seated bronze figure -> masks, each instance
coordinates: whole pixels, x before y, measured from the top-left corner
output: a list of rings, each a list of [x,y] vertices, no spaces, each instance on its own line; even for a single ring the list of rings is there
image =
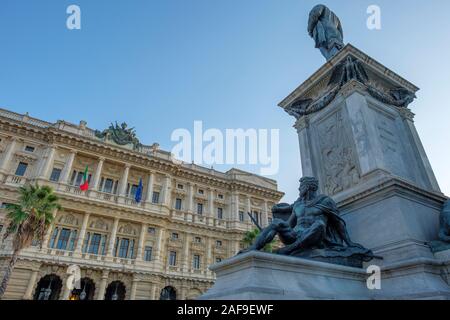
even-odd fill
[[[248,248],[239,253],[243,253],[255,250],[260,250],[278,235],[280,240],[285,246],[277,250],[278,254],[308,258],[321,261],[358,267],[362,267],[362,261],[369,261],[375,257],[371,251],[356,243],[352,242],[348,233],[345,222],[339,215],[336,203],[329,197],[325,195],[318,195],[318,179],[311,177],[305,177],[300,180],[299,197],[292,205],[286,204],[275,205],[272,209],[274,219],[268,227],[263,229],[253,244]]]

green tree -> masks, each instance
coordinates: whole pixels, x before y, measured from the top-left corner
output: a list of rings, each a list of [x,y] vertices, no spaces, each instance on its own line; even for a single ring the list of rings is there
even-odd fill
[[[17,204],[10,204],[6,206],[7,216],[10,221],[3,239],[4,240],[12,235],[12,246],[13,252],[9,263],[0,286],[0,301],[5,292],[20,251],[30,246],[34,239],[38,240],[41,247],[46,231],[53,222],[55,209],[61,209],[58,198],[54,193],[51,187],[45,186],[33,185],[29,184],[24,186],[19,189],[19,196]]]
[[[256,228],[254,229],[245,233],[243,241],[245,246],[248,247],[253,244],[257,236],[259,235],[260,231],[260,230]],[[271,253],[273,250],[273,245],[275,241],[274,239],[272,242],[267,244],[264,248],[264,251],[267,252]]]

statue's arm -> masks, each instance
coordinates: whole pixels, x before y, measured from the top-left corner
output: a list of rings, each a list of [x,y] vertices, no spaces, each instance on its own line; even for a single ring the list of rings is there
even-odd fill
[[[272,213],[288,213],[292,212],[294,206],[286,203],[279,203],[281,204],[274,205],[272,208]]]

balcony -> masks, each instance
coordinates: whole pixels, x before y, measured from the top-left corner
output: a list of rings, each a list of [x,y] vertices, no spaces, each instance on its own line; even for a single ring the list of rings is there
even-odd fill
[[[109,193],[93,190],[83,191],[77,186],[69,185],[52,181],[45,179],[40,179],[24,177],[13,175],[7,175],[5,179],[5,184],[18,187],[22,186],[28,182],[32,183],[37,182],[41,185],[50,185],[57,193],[73,195],[78,198],[86,198],[106,203],[133,208],[141,209],[143,214],[147,213],[155,213],[168,216],[175,220],[179,220],[191,222],[198,224],[211,226],[219,228],[225,228],[228,226],[232,227],[231,222],[206,215],[200,215],[182,210],[168,209],[165,205],[160,203],[156,204],[143,201],[138,204],[133,198],[120,196],[116,194]]]
[[[22,186],[26,183],[28,179],[26,177],[13,175],[9,175],[6,180],[5,184],[13,185],[18,186]]]

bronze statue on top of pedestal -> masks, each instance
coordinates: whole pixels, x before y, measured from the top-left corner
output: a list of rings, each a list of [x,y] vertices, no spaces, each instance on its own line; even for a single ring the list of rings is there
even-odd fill
[[[316,5],[310,13],[308,24],[308,33],[315,41],[316,48],[319,48],[324,57],[329,60],[335,55],[344,47],[343,38],[343,31],[341,23],[339,19],[329,8],[324,5]]]
[[[332,263],[356,267],[362,267],[363,261],[369,261],[375,258],[371,250],[365,248],[359,244],[352,242],[346,228],[346,223],[339,215],[336,203],[329,196],[317,194],[318,186],[318,179],[310,177],[305,177],[300,180],[299,197],[292,205],[286,204],[275,205],[272,209],[274,219],[268,227],[263,229],[253,244],[239,254],[255,250],[260,250],[278,235],[281,241],[286,246],[276,250],[277,254],[299,257]]]

